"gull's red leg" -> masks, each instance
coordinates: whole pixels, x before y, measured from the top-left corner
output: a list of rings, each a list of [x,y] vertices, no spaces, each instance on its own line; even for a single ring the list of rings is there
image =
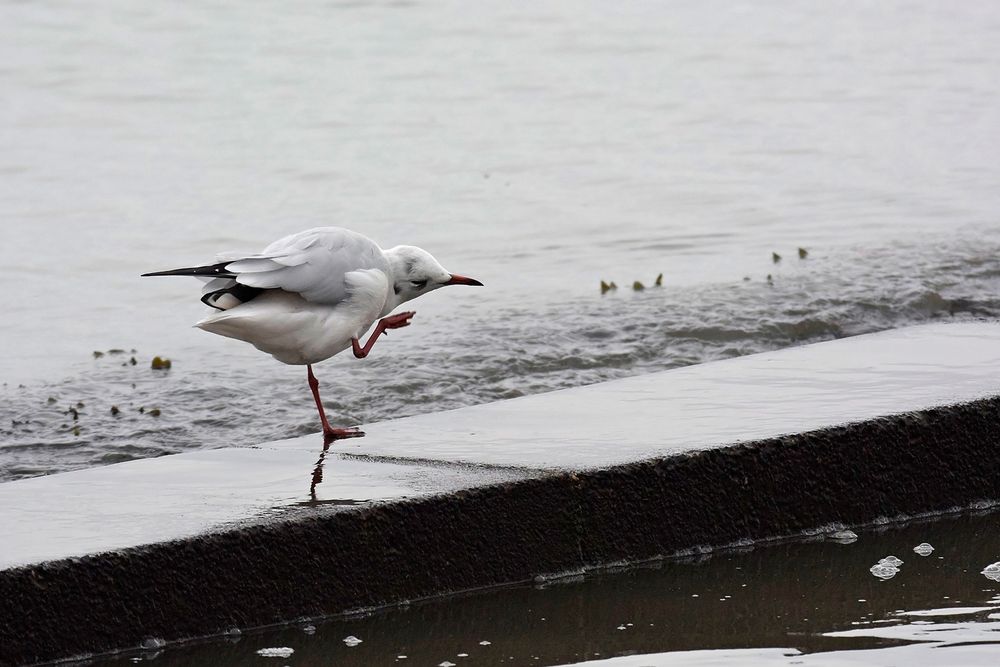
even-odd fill
[[[312,392],[322,425],[326,445],[332,440],[365,436],[364,432],[356,428],[332,428],[327,419],[319,394],[319,383],[312,371],[311,365],[307,365],[308,375],[308,383]]]
[[[364,358],[368,355],[378,338],[389,329],[395,329],[404,327],[410,325],[410,320],[414,315],[415,311],[407,311],[399,314],[389,316],[380,320],[375,329],[364,346],[361,346],[358,338],[352,338],[352,344],[354,355],[358,358]]]

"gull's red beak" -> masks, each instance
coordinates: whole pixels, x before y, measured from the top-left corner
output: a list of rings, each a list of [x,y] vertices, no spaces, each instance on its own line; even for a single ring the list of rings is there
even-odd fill
[[[443,284],[448,285],[460,285],[483,286],[483,284],[477,280],[456,274],[452,274],[451,279]]]

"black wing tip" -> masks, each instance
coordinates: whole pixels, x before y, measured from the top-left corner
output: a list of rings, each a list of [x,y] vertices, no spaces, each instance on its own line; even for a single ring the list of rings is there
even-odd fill
[[[173,276],[208,276],[230,278],[236,278],[233,272],[226,270],[226,266],[231,262],[222,262],[214,265],[182,268],[178,269],[145,273],[140,275],[140,277]]]
[[[201,275],[196,273],[196,269],[187,268],[189,269],[181,269],[151,272],[141,274],[140,277],[172,276],[180,275],[184,276]]]

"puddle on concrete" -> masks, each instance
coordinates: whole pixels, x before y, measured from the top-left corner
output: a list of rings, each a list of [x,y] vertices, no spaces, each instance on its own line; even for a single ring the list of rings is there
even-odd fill
[[[184,646],[170,646],[156,654],[122,656],[97,663],[118,666],[154,659],[157,667],[176,665],[368,665],[395,664],[556,665],[589,661],[619,667],[665,664],[680,665],[910,664],[996,664],[1000,659],[1000,585],[982,572],[1000,559],[999,513],[983,513],[878,529],[857,530],[858,540],[850,543],[824,538],[753,548],[569,579],[542,587],[523,586],[434,601],[353,618],[303,622],[295,626]],[[902,561],[895,576],[886,580],[872,574],[871,566],[892,555]],[[260,650],[284,646],[295,652],[280,660],[262,657]],[[926,556],[913,550],[926,542],[934,548]]]

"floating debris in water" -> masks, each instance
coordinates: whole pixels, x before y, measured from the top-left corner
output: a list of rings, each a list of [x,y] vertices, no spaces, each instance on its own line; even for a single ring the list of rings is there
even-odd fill
[[[930,555],[934,551],[933,546],[925,542],[920,544],[913,548],[914,552],[923,557]]]
[[[645,286],[640,281],[636,280],[633,284],[633,290],[636,291],[641,291],[645,289]]]
[[[348,647],[355,647],[364,641],[352,635],[350,635],[342,640]]]
[[[272,647],[270,648],[264,648],[256,651],[258,656],[270,658],[289,658],[294,653],[294,649],[289,647]]]
[[[47,403],[51,405],[57,402],[57,400],[55,397],[51,396],[50,395],[47,399]]]
[[[161,414],[161,410],[158,408],[154,408],[150,410],[148,414],[154,417],[159,417]]]
[[[81,435],[81,429],[79,425],[75,425],[72,430],[72,434],[77,437]]]
[[[110,410],[110,414],[113,416],[117,416],[120,412],[120,410],[116,405],[112,405]]]
[[[73,407],[70,407],[67,412],[66,414],[70,414],[72,416],[73,420],[73,421],[77,421],[79,417],[79,413],[77,409]]]
[[[479,642],[479,645],[483,646],[487,646],[491,645],[491,642],[487,640],[483,640]]]
[[[658,287],[662,287],[663,283],[663,273],[660,273],[655,280],[654,285],[654,286]]]
[[[614,281],[608,282],[601,280],[600,285],[601,294],[604,294],[609,291],[616,290],[617,286]]]
[[[854,531],[844,529],[844,530],[836,531],[828,534],[827,536],[830,540],[845,544],[852,543],[858,540],[858,536]]]
[[[1000,582],[1000,562],[996,562],[987,566],[981,573],[982,575],[991,580],[996,582]]]
[[[96,359],[100,358],[104,356],[104,353],[100,351],[93,351],[93,357]]]
[[[133,366],[137,365],[137,361],[135,357],[133,356],[132,356],[129,361],[128,363]]]
[[[800,259],[806,259],[808,256],[808,250],[802,247],[798,247],[798,255]]]
[[[773,285],[773,279],[772,274],[767,274],[766,278],[766,282],[771,285]]]
[[[311,635],[315,634],[316,630],[315,626],[311,624],[302,627],[302,631],[307,634]]]
[[[151,364],[151,368],[155,370],[159,370],[170,369],[172,364],[171,360],[166,358],[162,358],[159,356],[155,356],[152,360]]]
[[[237,627],[231,627],[224,632],[224,635],[229,638],[238,638],[242,636],[242,631]]]
[[[878,560],[880,564],[889,564],[893,566],[898,567],[903,564],[904,561],[895,556],[891,555]]]
[[[776,252],[772,252],[772,260],[774,264],[781,262],[782,258],[782,256]]]
[[[117,348],[112,348],[107,351],[107,354],[111,355],[115,355],[124,354],[126,350]]]
[[[744,276],[743,279],[744,282],[748,282],[751,281],[751,277],[749,276]]]
[[[438,667],[456,667],[455,663],[446,660],[440,663],[439,663]]]
[[[456,657],[468,657],[469,654],[465,653],[460,653],[456,655],[458,656]]]

